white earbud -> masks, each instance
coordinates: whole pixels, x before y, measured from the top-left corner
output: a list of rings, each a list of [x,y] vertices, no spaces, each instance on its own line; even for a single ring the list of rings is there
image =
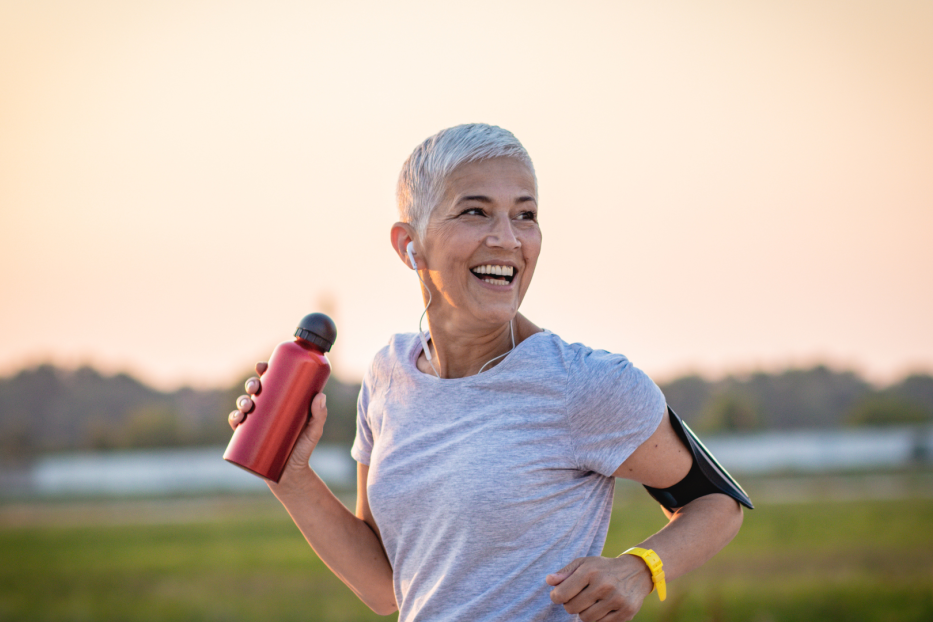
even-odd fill
[[[414,255],[414,246],[413,241],[410,241],[407,246],[406,249],[409,260],[410,267],[414,270],[418,268],[416,262]]]

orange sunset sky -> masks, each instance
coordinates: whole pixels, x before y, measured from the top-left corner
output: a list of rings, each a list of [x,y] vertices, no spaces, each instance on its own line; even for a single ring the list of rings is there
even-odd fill
[[[340,332],[332,357],[339,376],[355,380],[391,333],[416,330],[421,304],[417,280],[393,253],[389,243],[397,172],[414,145],[443,127],[476,120],[506,126],[522,140],[537,165],[544,246],[523,313],[566,339],[624,353],[659,381],[693,370],[710,375],[824,362],[887,383],[910,371],[933,372],[933,2],[900,0],[599,2],[483,1],[464,3],[422,2],[0,1],[0,376],[43,361],[130,372],[161,388],[228,385],[290,335],[299,318],[312,310],[332,309]]]

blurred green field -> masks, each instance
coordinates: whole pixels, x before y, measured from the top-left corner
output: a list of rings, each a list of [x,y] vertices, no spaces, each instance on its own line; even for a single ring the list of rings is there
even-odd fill
[[[269,495],[229,499],[191,511],[171,513],[172,500],[143,503],[48,504],[19,513],[20,520],[0,522],[0,621],[127,621],[170,620],[242,621],[254,620],[355,621],[386,619],[373,614],[316,559],[288,517]],[[839,501],[828,503],[763,504],[748,514],[738,538],[706,567],[672,584],[665,604],[652,595],[637,619],[646,621],[763,622],[794,621],[933,621],[933,498],[900,501]],[[664,524],[664,517],[646,495],[624,490],[616,505],[606,551],[617,554]],[[17,516],[8,505],[4,517]]]

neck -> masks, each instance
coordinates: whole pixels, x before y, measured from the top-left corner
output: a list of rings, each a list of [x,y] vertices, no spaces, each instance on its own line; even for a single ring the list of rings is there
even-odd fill
[[[516,345],[533,332],[539,332],[538,328],[528,333],[526,325],[534,326],[518,313],[514,319],[511,328],[509,322],[492,328],[465,330],[453,322],[444,322],[432,317],[429,311],[428,319],[431,335],[431,341],[429,345],[432,349],[433,361],[442,378],[459,378],[477,374],[481,369],[487,371],[503,361],[505,356],[512,348],[512,331],[514,326],[514,340]],[[434,375],[434,373],[423,352],[418,361],[418,366],[421,371]]]

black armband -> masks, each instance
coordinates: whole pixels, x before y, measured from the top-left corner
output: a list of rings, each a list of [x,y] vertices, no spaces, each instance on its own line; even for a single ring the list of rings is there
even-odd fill
[[[754,509],[751,500],[742,488],[717,461],[685,423],[668,407],[671,424],[678,436],[691,453],[693,458],[693,463],[689,472],[680,482],[666,489],[658,489],[645,486],[650,495],[669,511],[682,507],[695,499],[709,494],[718,493],[726,494],[750,509]]]

